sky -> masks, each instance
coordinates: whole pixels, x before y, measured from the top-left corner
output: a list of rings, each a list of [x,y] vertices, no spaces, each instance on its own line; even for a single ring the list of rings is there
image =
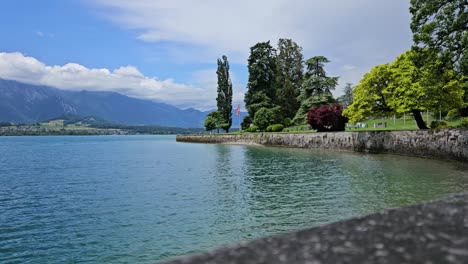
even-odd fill
[[[199,1],[187,0],[29,0],[1,0],[0,5],[0,78],[70,90],[114,91],[133,97],[168,103],[184,109],[189,108],[208,110],[216,107],[216,60],[226,54],[230,63],[234,94],[233,104],[242,106],[248,77],[247,62],[251,46],[259,42],[268,41],[275,47],[279,38],[290,38],[302,46],[305,59],[318,55],[326,56],[331,62],[325,68],[329,75],[340,77],[339,86],[334,92],[335,96],[341,95],[346,82],[357,84],[363,75],[376,65],[392,61],[412,45],[412,37],[410,27],[409,0],[242,0],[230,1],[208,0]]]

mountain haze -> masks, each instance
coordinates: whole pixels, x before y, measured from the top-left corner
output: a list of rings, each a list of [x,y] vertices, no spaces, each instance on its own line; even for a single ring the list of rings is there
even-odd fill
[[[208,112],[203,112],[192,108],[183,110],[167,104],[128,97],[114,92],[105,92],[83,91],[78,92],[62,90],[45,86],[31,85],[14,81],[0,79],[0,121],[19,123],[34,123],[46,120],[67,114],[72,114],[82,116],[93,116],[117,123],[133,125],[155,125],[172,127],[191,128],[203,127],[204,120]]]

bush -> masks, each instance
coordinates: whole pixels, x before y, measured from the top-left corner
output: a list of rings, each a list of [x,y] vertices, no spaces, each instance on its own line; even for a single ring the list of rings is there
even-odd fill
[[[311,127],[319,132],[334,131],[345,131],[345,125],[349,118],[344,117],[342,114],[343,109],[341,105],[337,104],[332,105],[324,105],[320,107],[316,108],[312,108],[308,113],[307,117],[307,121],[311,126]]]
[[[285,120],[284,118],[283,124],[285,127],[289,127],[293,125],[292,120],[290,118],[286,118]]]
[[[269,125],[266,129],[266,132],[272,132],[272,129],[273,125]]]
[[[449,126],[447,122],[443,121],[432,121],[430,125],[430,128],[433,129],[444,129],[449,128]]]
[[[459,123],[458,127],[463,128],[468,128],[468,117],[467,117],[460,119],[460,123]]]
[[[255,125],[252,125],[248,130],[247,128],[247,132],[257,132],[259,129],[259,127]]]
[[[453,109],[451,110],[447,113],[446,118],[447,120],[452,121],[460,118],[461,117],[458,109]]]
[[[268,126],[273,123],[274,117],[274,112],[270,109],[266,108],[262,107],[264,108],[260,108],[255,114],[254,120],[254,124],[259,127],[260,130],[265,131]]]
[[[283,131],[284,127],[282,124],[274,124],[276,125],[272,125],[271,128],[272,132],[279,132]]]
[[[246,130],[246,131],[250,128],[250,124],[251,125],[253,121],[250,116],[245,116],[243,119],[243,120],[241,124],[241,128],[242,130]]]

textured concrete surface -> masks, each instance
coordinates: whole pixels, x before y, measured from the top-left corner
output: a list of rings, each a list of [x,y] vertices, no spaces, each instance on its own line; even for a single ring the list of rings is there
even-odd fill
[[[304,148],[316,148],[378,153],[387,153],[404,155],[468,161],[468,130],[464,129],[447,129],[443,130],[390,131],[350,132],[316,133],[292,134],[258,133],[253,134],[227,135],[180,135],[175,139],[180,142],[213,143],[259,144],[269,146],[280,146]]]
[[[459,263],[468,263],[468,194],[460,194],[441,201],[399,209],[389,210],[384,212],[320,227],[256,240],[222,248],[198,255],[167,262],[165,264],[194,264],[203,263],[212,264],[216,263],[231,264],[237,263],[252,264],[268,263],[273,264],[293,263],[304,264],[335,263]]]

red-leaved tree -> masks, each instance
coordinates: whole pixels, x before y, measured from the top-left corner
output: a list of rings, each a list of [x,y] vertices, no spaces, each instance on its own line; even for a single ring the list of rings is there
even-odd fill
[[[337,104],[331,105],[324,105],[320,107],[310,109],[307,116],[307,121],[311,126],[311,127],[319,132],[334,131],[345,131],[345,125],[348,121],[348,118],[344,117],[342,114],[343,109],[341,105]]]

